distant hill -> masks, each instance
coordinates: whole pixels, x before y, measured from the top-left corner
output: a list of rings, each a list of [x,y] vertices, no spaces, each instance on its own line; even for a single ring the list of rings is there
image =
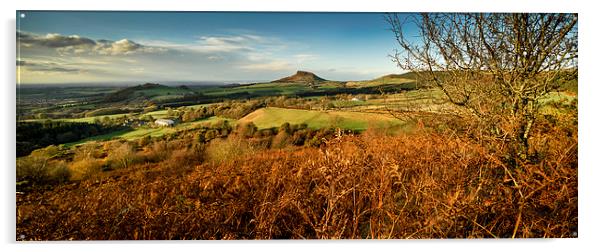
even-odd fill
[[[316,84],[318,83],[327,81],[327,80],[320,77],[319,77],[313,73],[305,71],[297,71],[295,74],[272,82],[273,83],[305,83],[309,84],[311,83]]]
[[[116,102],[127,101],[136,99],[141,100],[155,100],[163,98],[172,98],[196,94],[193,90],[192,92],[189,87],[183,85],[176,87],[171,87],[159,84],[153,83],[147,83],[139,85],[125,88],[119,90],[104,97],[103,102]]]
[[[371,80],[359,81],[351,81],[346,83],[346,87],[370,87],[384,85],[393,85],[402,84],[406,85],[415,82],[414,74],[410,73],[403,74],[391,74],[382,76]]]
[[[414,73],[405,73],[403,74],[388,74],[372,80],[371,81],[375,82],[382,81],[380,82],[391,83],[403,83],[416,81],[415,80],[416,77]]]

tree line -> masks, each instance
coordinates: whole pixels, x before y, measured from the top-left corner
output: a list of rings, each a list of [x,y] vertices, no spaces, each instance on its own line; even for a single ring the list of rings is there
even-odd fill
[[[17,145],[16,143],[17,157],[28,155],[33,150],[51,145],[73,142],[89,137],[108,133],[113,131],[126,129],[127,127],[111,124],[100,124],[80,122],[74,122],[52,121],[49,120],[44,122],[18,122],[16,131]]]

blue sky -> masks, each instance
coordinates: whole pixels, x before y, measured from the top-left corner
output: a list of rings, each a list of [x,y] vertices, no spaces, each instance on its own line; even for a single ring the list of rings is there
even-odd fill
[[[339,80],[351,80],[370,79],[387,74],[401,72],[388,57],[395,49],[394,35],[389,31],[382,13],[247,13],[225,12],[33,12],[23,11],[17,13],[18,50],[17,59],[19,83],[48,83],[150,81],[248,81],[271,80],[292,74],[297,70],[311,71],[326,79]]]

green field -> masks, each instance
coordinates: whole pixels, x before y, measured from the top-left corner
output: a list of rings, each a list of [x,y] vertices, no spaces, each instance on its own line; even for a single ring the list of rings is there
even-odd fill
[[[334,81],[285,82],[230,86],[207,86],[175,87],[149,83],[128,88],[110,87],[72,87],[24,88],[19,90],[18,95],[17,113],[24,113],[17,120],[31,122],[56,121],[93,123],[97,120],[121,118],[151,120],[144,116],[152,116],[153,119],[174,118],[168,115],[168,108],[144,113],[152,104],[158,107],[173,106],[173,112],[180,112],[189,109],[196,109],[225,101],[237,101],[259,97],[269,97],[286,96],[297,99],[292,101],[299,104],[277,106],[303,108],[309,109],[297,109],[270,107],[258,109],[238,120],[215,117],[197,121],[177,124],[173,127],[159,127],[143,126],[92,137],[64,145],[69,147],[91,141],[101,141],[115,139],[134,140],[149,136],[158,137],[200,127],[204,124],[211,124],[221,120],[227,120],[232,125],[242,122],[252,122],[260,129],[279,127],[284,123],[297,124],[307,124],[311,129],[336,128],[361,131],[371,128],[386,128],[396,132],[413,128],[414,124],[400,120],[389,114],[390,111],[402,111],[444,114],[458,111],[457,107],[448,102],[446,96],[441,90],[424,87],[417,88],[415,74],[392,74],[370,80],[342,82]],[[563,84],[557,92],[552,92],[538,100],[543,115],[561,116],[569,109],[574,109],[577,102],[577,81],[571,81]],[[186,96],[195,98],[182,104],[174,103],[160,104],[167,101]],[[76,118],[67,118],[104,113],[120,113]],[[30,119],[32,118],[59,118],[57,119]],[[114,99],[106,99],[112,95]],[[198,104],[187,106],[177,105]]]
[[[77,118],[68,118],[48,119],[33,119],[21,120],[24,122],[43,122],[49,120],[54,121],[75,122],[80,122],[93,123],[96,119],[101,120],[105,117],[107,117],[111,119],[117,118],[125,116],[127,117],[129,115],[124,113],[125,114],[118,114],[106,115],[96,116]]]
[[[127,132],[131,132],[131,130],[118,130],[120,131],[115,131],[107,134],[95,136],[83,139],[79,141],[63,144],[63,146],[68,147],[70,147],[80,145],[88,142],[95,141],[101,141],[110,140],[116,138],[118,138],[123,135],[129,133]]]
[[[78,118],[69,118],[47,119],[33,119],[21,120],[27,122],[42,122],[48,120],[56,121],[75,122],[82,122],[93,123],[96,119],[101,120],[105,117],[112,119],[121,117],[125,116],[126,117],[130,117],[130,114],[126,113],[121,114],[103,115]],[[168,115],[168,110],[164,109],[145,113],[134,113],[133,117],[137,118],[141,118],[147,115],[149,115],[156,119],[171,118]],[[198,104],[200,105],[183,106],[174,110],[183,109],[196,109],[208,106],[212,104]]]
[[[347,88],[348,87],[370,87],[382,85],[399,84],[408,85],[408,87],[412,87],[408,84],[410,84],[414,85],[415,81],[414,79],[411,79],[404,75],[387,75],[372,80],[360,81],[351,81],[346,83]]]
[[[236,124],[235,120],[226,118],[218,117],[211,117],[206,119],[190,122],[177,124],[172,127],[155,127],[145,126],[136,128],[132,130],[125,130],[117,131],[106,134],[83,139],[79,141],[65,144],[67,147],[79,145],[91,141],[104,141],[114,139],[118,139],[133,140],[141,138],[148,136],[153,137],[159,137],[164,135],[178,132],[183,130],[199,128],[199,127],[212,124],[222,120],[225,120],[234,125]]]
[[[364,130],[373,127],[380,127],[401,126],[405,124],[389,114],[384,114],[357,112],[337,111],[323,111],[277,108],[270,107],[256,110],[238,121],[241,122],[252,122],[260,129],[265,128],[278,127],[284,123],[297,124],[305,123],[311,128],[315,129],[332,127],[336,127],[353,130]]]
[[[168,110],[158,110],[156,111],[148,112],[141,115],[140,117],[142,117],[148,115],[152,116],[155,119],[159,119],[168,118]]]
[[[220,117],[213,117],[197,121],[177,124],[173,127],[156,127],[144,126],[129,130],[118,131],[103,135],[95,136],[75,142],[64,145],[68,147],[77,145],[91,141],[102,141],[114,139],[136,140],[147,136],[154,137],[158,137],[169,134],[188,129],[193,129],[212,124],[221,120],[226,120],[233,126],[240,122],[253,122],[260,129],[267,128],[278,127],[287,122],[291,124],[300,124],[305,123],[311,128],[316,129],[332,127],[353,130],[365,130],[371,127],[379,128],[384,127],[405,126],[405,123],[387,114],[343,111],[323,111],[277,108],[270,107],[257,110],[251,113],[238,121],[231,119]],[[160,118],[167,113],[165,109],[148,113],[154,117]],[[90,120],[90,118],[81,118]]]
[[[417,90],[412,90],[394,94],[389,94],[384,96],[380,95],[357,95],[361,100],[340,99],[332,101],[332,103],[336,109],[344,111],[349,111],[364,112],[368,111],[372,112],[377,111],[385,112],[389,109],[394,110],[400,109],[404,110],[421,111],[439,111],[444,108],[448,108],[450,104],[445,104],[444,94],[442,91],[433,89],[421,89]]]
[[[315,90],[306,84],[298,83],[261,83],[248,86],[230,87],[218,87],[201,90],[203,94],[211,96],[221,96],[237,94],[242,94],[247,93],[252,95],[261,96],[291,95]],[[334,86],[330,85],[324,85],[317,88],[317,90],[322,90],[334,88]]]
[[[151,100],[158,101],[176,98],[183,97],[181,96],[194,94],[194,91],[182,88],[163,86],[158,87],[154,87],[149,89],[136,90],[132,96],[142,96],[150,98]]]
[[[115,114],[111,115],[105,115],[88,117],[78,118],[74,118],[58,119],[54,119],[68,122],[82,122],[93,123],[96,119],[101,120],[105,117],[107,117],[111,119],[117,118],[125,116],[126,116],[127,118],[128,114]]]

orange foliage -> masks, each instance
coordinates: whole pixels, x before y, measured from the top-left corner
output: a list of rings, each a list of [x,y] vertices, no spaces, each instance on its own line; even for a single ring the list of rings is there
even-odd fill
[[[185,158],[199,153],[192,148],[177,151],[161,162],[140,164],[114,171],[102,178],[57,187],[53,190],[34,192],[17,197],[17,237],[24,235],[26,240],[107,239],[265,239],[288,238],[297,239],[366,238],[525,237],[575,237],[577,228],[577,135],[547,139],[546,150],[550,157],[537,162],[511,165],[499,154],[492,153],[469,139],[459,136],[450,136],[421,130],[416,133],[397,136],[389,136],[371,132],[357,136],[340,136],[319,147],[257,150],[251,155],[230,156],[220,163]]]

